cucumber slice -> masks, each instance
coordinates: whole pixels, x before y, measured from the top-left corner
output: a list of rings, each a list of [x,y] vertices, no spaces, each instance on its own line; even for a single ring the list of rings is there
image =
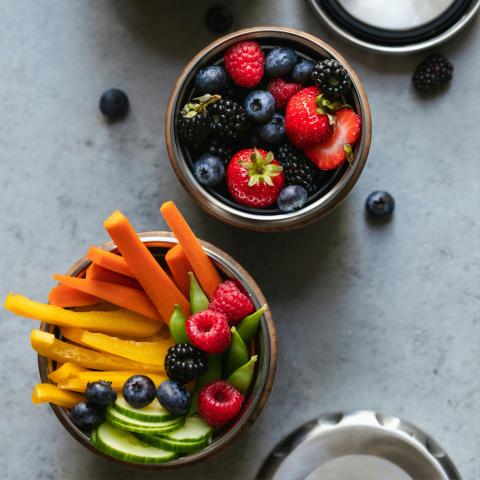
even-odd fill
[[[198,416],[191,416],[186,419],[184,425],[178,429],[162,435],[162,437],[168,438],[169,440],[177,442],[184,442],[193,443],[202,441],[211,438],[213,431],[214,430]]]
[[[115,458],[133,463],[163,463],[176,457],[175,452],[163,450],[155,447],[140,440],[132,434],[121,429],[117,428],[108,422],[104,422],[92,433],[91,440],[92,445],[99,450]]]
[[[138,435],[142,440],[156,447],[177,452],[192,452],[204,448],[210,443],[213,431],[213,429],[208,425],[198,416],[187,417],[184,425],[176,430],[162,435]]]
[[[211,441],[211,437],[206,438],[203,440],[195,442],[181,442],[173,441],[166,437],[152,435],[138,434],[137,432],[136,436],[146,443],[147,443],[158,448],[174,452],[189,453],[200,450],[206,447]]]
[[[181,427],[184,422],[184,417],[178,417],[161,422],[154,422],[148,421],[148,422],[128,417],[112,407],[108,407],[106,410],[106,417],[109,422],[118,428],[132,432],[150,434],[161,434],[166,433]]]
[[[172,419],[175,417],[160,405],[157,398],[154,399],[152,403],[145,407],[140,409],[130,406],[126,401],[122,395],[118,395],[113,407],[121,413],[133,419],[135,419],[152,422],[161,422]]]

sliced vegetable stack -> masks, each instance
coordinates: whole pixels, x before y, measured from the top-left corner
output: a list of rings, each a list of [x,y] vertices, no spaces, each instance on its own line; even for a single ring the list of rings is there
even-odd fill
[[[37,353],[51,360],[56,367],[48,376],[50,382],[35,385],[32,396],[32,403],[51,403],[67,409],[72,422],[89,437],[95,447],[109,455],[132,463],[154,463],[165,462],[205,448],[211,442],[217,428],[231,421],[239,414],[254,377],[257,355],[251,355],[248,346],[256,333],[266,305],[256,311],[248,295],[231,280],[224,281],[181,214],[172,202],[166,202],[160,210],[180,243],[165,245],[166,271],[139,237],[127,218],[119,211],[114,212],[103,224],[118,248],[118,253],[91,246],[86,256],[92,263],[77,277],[54,274],[53,278],[59,282],[50,292],[48,305],[17,294],[8,294],[3,306],[16,315],[38,320],[57,327],[58,335],[37,329],[31,332],[31,345]]]

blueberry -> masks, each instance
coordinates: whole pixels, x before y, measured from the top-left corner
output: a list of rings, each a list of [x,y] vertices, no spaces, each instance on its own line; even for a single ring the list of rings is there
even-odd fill
[[[252,122],[258,124],[263,124],[269,122],[272,118],[275,111],[275,104],[274,97],[269,92],[262,90],[256,90],[249,93],[245,98],[244,103],[244,107],[247,118]]]
[[[373,191],[367,198],[365,206],[367,211],[370,216],[377,218],[385,218],[391,216],[393,212],[395,207],[395,203],[394,199],[388,192],[382,191]]]
[[[80,402],[74,405],[70,413],[70,417],[73,423],[84,432],[88,433],[101,423],[102,423],[105,417],[103,408],[99,406],[84,402]]]
[[[191,400],[191,395],[183,386],[176,382],[171,380],[168,380],[161,383],[157,391],[157,397],[161,405],[172,414],[177,415],[183,415],[188,411]]]
[[[297,59],[297,54],[290,48],[275,48],[267,54],[265,62],[265,70],[267,74],[271,77],[276,78],[284,76],[288,74],[294,67],[296,63]]]
[[[225,168],[223,163],[219,157],[208,154],[204,154],[195,162],[193,170],[195,176],[201,185],[208,187],[216,187],[220,185],[225,176]]]
[[[263,125],[258,128],[258,134],[261,140],[270,146],[278,145],[284,141],[285,137],[285,121],[284,116],[278,113],[275,113],[271,121]]]
[[[86,397],[89,403],[94,404],[101,406],[108,406],[114,403],[117,397],[115,390],[111,386],[111,382],[101,381],[97,381],[92,383],[88,383],[86,391]]]
[[[296,185],[289,185],[282,190],[279,195],[277,201],[278,206],[281,211],[286,213],[291,212],[298,210],[304,206],[307,200],[308,196],[307,191],[303,187]]]
[[[306,85],[311,84],[311,74],[316,64],[313,61],[302,58],[301,57],[292,70],[291,77],[293,81]]]
[[[103,93],[100,99],[99,106],[100,110],[104,116],[111,120],[115,120],[125,116],[128,111],[129,107],[129,100],[126,94],[121,90],[113,88],[108,90]]]
[[[207,11],[205,19],[207,24],[208,28],[214,32],[219,33],[224,33],[232,26],[234,18],[232,12],[228,7],[221,5],[217,5],[212,7]]]
[[[123,389],[123,395],[127,403],[134,408],[142,408],[150,404],[154,400],[156,393],[155,385],[149,377],[142,375],[134,375],[125,382]]]
[[[200,95],[208,93],[212,94],[220,92],[226,87],[227,81],[227,74],[223,67],[218,65],[212,65],[204,68],[200,69],[195,78],[195,87]]]

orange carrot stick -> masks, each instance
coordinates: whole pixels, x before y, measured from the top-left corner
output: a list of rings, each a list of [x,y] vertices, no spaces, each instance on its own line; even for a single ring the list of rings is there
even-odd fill
[[[116,254],[102,249],[94,246],[91,246],[87,252],[86,257],[94,263],[98,265],[107,269],[126,276],[134,277],[134,275],[130,269],[122,256]]]
[[[191,266],[181,246],[177,244],[166,253],[165,258],[166,261],[177,285],[188,298],[190,289],[189,282],[188,272],[193,271]]]
[[[87,279],[96,280],[122,285],[131,288],[142,289],[141,285],[137,282],[134,278],[123,275],[107,269],[96,264],[92,263],[87,269],[86,276]]]
[[[143,242],[140,239],[128,220],[120,211],[116,211],[104,222],[104,226],[119,249],[127,264],[166,323],[168,323],[176,304],[180,306],[185,315],[189,315],[190,311],[189,303],[185,297],[172,280],[159,264]]]
[[[102,299],[119,306],[138,313],[154,320],[160,320],[160,317],[155,307],[143,291],[116,284],[96,280],[86,279],[54,274],[53,278],[62,284],[79,290]]]
[[[173,202],[169,201],[161,206],[160,210],[170,228],[177,238],[188,260],[192,267],[196,277],[205,292],[210,298],[218,285],[222,282],[217,270],[204,251],[199,241],[194,234],[182,215]]]
[[[101,303],[100,299],[94,296],[64,285],[57,285],[52,288],[49,294],[48,301],[52,305],[65,308],[66,307],[76,307],[93,305]]]

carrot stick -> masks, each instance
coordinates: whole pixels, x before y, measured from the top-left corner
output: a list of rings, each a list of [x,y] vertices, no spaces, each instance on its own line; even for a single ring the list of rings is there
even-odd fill
[[[101,303],[101,299],[73,288],[63,285],[57,285],[51,289],[48,299],[50,304],[60,307],[76,307],[93,305]]]
[[[211,297],[217,286],[221,283],[221,279],[217,270],[204,251],[199,241],[196,237],[180,212],[172,201],[168,201],[161,206],[160,210],[170,228],[177,238],[188,260],[192,267],[196,277],[207,295]]]
[[[91,245],[86,255],[86,259],[87,258],[97,265],[120,274],[131,277],[134,277],[134,275],[130,269],[122,256],[116,254]]]
[[[165,258],[166,261],[177,285],[184,294],[188,297],[190,288],[189,285],[189,281],[188,272],[192,271],[192,268],[185,254],[181,245],[177,244],[166,253]]]
[[[128,309],[155,320],[159,320],[160,317],[155,307],[143,291],[111,283],[95,280],[85,279],[55,274],[52,277],[62,284],[82,291],[124,308]]]
[[[117,273],[100,266],[94,263],[92,263],[87,269],[86,278],[92,280],[96,280],[122,285],[131,288],[133,288],[141,290],[142,288],[138,282],[134,278]]]
[[[156,307],[164,321],[168,323],[176,304],[179,304],[186,316],[190,313],[190,307],[188,301],[165,271],[161,267],[145,245],[140,239],[128,220],[120,211],[116,211],[104,222],[104,226],[117,246],[131,271],[132,271],[150,299]]]

